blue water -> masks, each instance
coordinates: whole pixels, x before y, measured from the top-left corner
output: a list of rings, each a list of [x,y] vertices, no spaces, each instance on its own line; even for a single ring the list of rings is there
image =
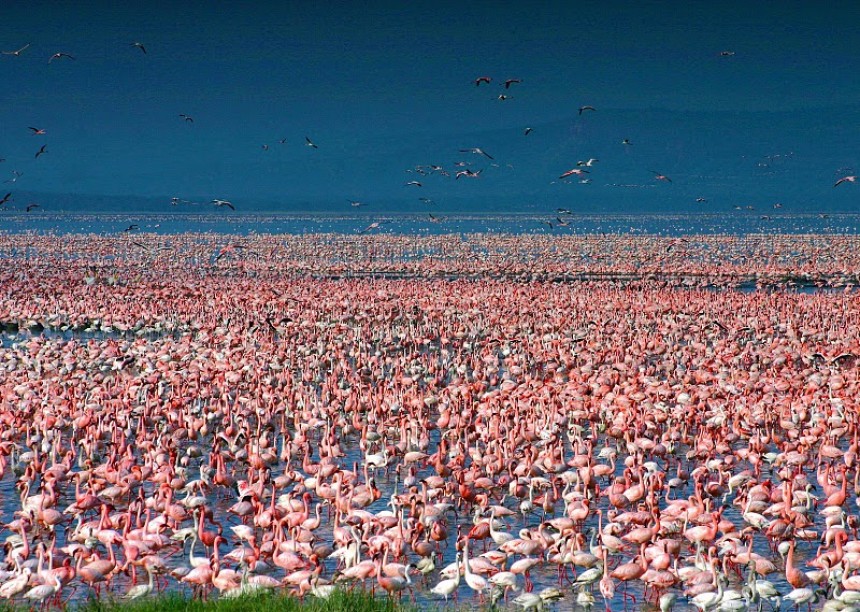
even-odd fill
[[[857,234],[860,230],[860,213],[760,214],[736,211],[735,213],[697,214],[560,215],[561,220],[569,225],[559,225],[557,214],[487,215],[437,215],[436,222],[426,214],[339,215],[235,214],[228,215],[206,214],[41,214],[9,213],[0,217],[0,232],[77,233],[113,234],[121,232],[132,225],[140,226],[131,233],[142,232],[164,234],[191,232],[241,235],[254,234],[357,233],[375,222],[381,222],[380,227],[368,231],[380,233],[433,234],[493,232],[519,234],[525,233],[562,235],[572,233],[652,234],[656,235],[777,233],[792,234]]]

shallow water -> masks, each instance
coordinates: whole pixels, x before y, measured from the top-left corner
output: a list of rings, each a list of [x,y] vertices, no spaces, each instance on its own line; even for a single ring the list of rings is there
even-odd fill
[[[6,333],[0,334],[0,358],[16,348],[21,350],[32,337],[40,336],[60,346],[72,344],[106,344],[111,342],[136,339],[145,346],[170,347],[178,340],[179,334],[152,334],[139,338],[135,335],[97,330],[69,330],[64,332],[53,331]],[[216,486],[209,493],[209,503],[228,537],[229,543],[222,546],[221,555],[225,554],[235,543],[229,528],[241,523],[240,519],[226,511],[236,500],[235,491]],[[403,484],[397,485],[392,467],[387,470],[374,470],[374,477],[383,495],[366,508],[370,513],[389,509],[388,502],[396,487],[399,493],[403,493]],[[6,524],[14,518],[14,512],[20,509],[19,493],[15,486],[15,476],[10,469],[0,483],[0,494],[3,500],[0,518]],[[454,561],[454,534],[459,526],[466,532],[472,527],[472,514],[462,513],[448,516],[450,537],[442,544],[442,561],[436,563],[438,569]],[[507,520],[501,529],[515,533],[523,527],[536,528],[545,520],[562,514],[562,505],[559,501],[550,515],[544,516],[541,510]],[[337,462],[346,469],[363,463],[364,451],[359,448],[358,434],[354,431],[339,436],[344,455]],[[800,287],[796,289],[773,291],[774,299],[807,299],[809,294],[821,293],[822,300],[833,298],[832,302],[823,301],[822,305],[831,308],[845,307],[830,292],[818,288]],[[200,465],[208,461],[208,449],[212,448],[214,438],[210,435],[193,442],[185,439],[178,449],[184,452],[193,444],[203,449],[202,457],[187,457],[189,478],[195,478]],[[555,565],[543,562],[532,571],[535,592],[559,584]],[[438,335],[420,349],[423,356],[433,356],[450,373],[444,383],[451,382],[452,361],[442,351],[442,343],[437,330],[424,330]],[[660,459],[656,460],[659,468],[672,475],[679,457],[690,471],[697,466],[695,461],[682,460],[691,448],[679,443],[670,462]],[[438,605],[439,600],[431,596],[428,589],[439,580],[437,568],[425,584],[416,584],[415,595],[417,603],[422,606]],[[414,348],[403,344],[378,342],[378,334],[375,343],[362,348],[368,354],[388,352],[394,358]],[[724,518],[733,521],[740,529],[743,525],[741,510],[732,504],[731,496],[723,503],[718,496],[713,503],[725,508]],[[583,527],[582,532],[597,528],[598,520],[593,511],[595,506],[606,513],[609,509],[607,498],[602,497],[595,501],[591,514]],[[817,542],[800,542],[797,551],[799,564],[815,555]],[[186,562],[189,548],[188,544],[167,557],[168,567],[178,567]],[[784,595],[791,590],[784,578],[781,561],[776,561],[781,570],[768,577]],[[331,540],[331,523],[327,511],[323,515],[324,523],[315,534],[322,542]],[[564,584],[565,599],[551,607],[562,610],[574,607],[575,592]],[[777,559],[762,536],[755,538],[754,551],[766,557]],[[627,609],[639,609],[642,601],[641,583],[635,582],[627,591],[637,598],[635,604],[627,602]],[[129,587],[129,578],[118,574],[111,583],[112,591],[119,594]],[[491,503],[499,503],[518,512],[520,499],[497,495]],[[688,498],[695,492],[692,480],[672,492],[673,498]],[[439,448],[441,432],[438,428],[429,431],[430,441],[426,453],[433,453]],[[467,586],[462,582],[458,593],[461,601],[471,604],[476,600]],[[62,509],[74,501],[73,487],[68,487],[56,506]],[[636,552],[633,546],[625,552],[612,558],[613,565],[630,561]],[[594,447],[615,446],[615,442],[603,434],[594,437]],[[415,475],[418,479],[435,474],[434,468],[417,464],[418,470]],[[614,475],[623,476],[624,468],[623,459],[627,451],[622,446]],[[709,288],[714,300],[733,293],[733,289]],[[308,432],[314,447],[318,447],[322,432],[318,427]],[[323,397],[323,380],[311,384],[313,397]],[[617,595],[610,603],[611,610],[625,609],[625,600]],[[68,531],[74,525],[60,525],[57,530],[58,541],[63,542]],[[145,497],[152,497],[156,491],[155,484],[148,482],[142,486]],[[779,477],[766,466],[761,478],[769,478],[779,485]],[[813,511],[814,527],[820,531],[823,526],[823,516]],[[333,576],[336,564],[329,559],[326,563],[325,577]],[[572,457],[573,449],[569,440],[564,440],[564,458]],[[238,402],[237,391],[229,390],[226,396],[230,403]],[[389,328],[376,330],[380,334],[399,332],[393,322]],[[171,579],[169,589],[188,590],[185,586]],[[391,370],[386,369],[385,374],[376,384],[390,382]],[[89,591],[82,587],[75,593],[75,598],[87,597]],[[440,414],[434,407],[427,416],[434,423]],[[472,550],[474,557],[482,551],[483,544],[476,542]],[[817,484],[814,470],[808,468],[806,472],[813,484]],[[740,588],[741,580],[734,576],[729,587]],[[772,442],[762,453],[780,450]],[[465,341],[480,343],[477,335],[465,337]],[[32,366],[33,376],[42,376],[39,366]],[[424,392],[430,392],[419,377],[417,385]],[[595,587],[596,606],[602,606],[602,600]],[[278,473],[285,468],[281,462],[272,471]],[[732,473],[749,466],[740,462]],[[853,511],[856,507],[852,496],[847,501]],[[609,313],[602,315],[614,321],[617,315]],[[696,292],[691,288],[677,288],[672,291],[690,291]],[[284,572],[278,568],[272,575],[280,577]],[[847,441],[839,440],[841,449],[847,448]],[[98,368],[103,372],[105,364],[92,363]],[[621,584],[615,584],[618,594],[624,589]],[[687,345],[687,340],[678,340],[677,346]],[[509,370],[501,369],[498,375],[510,374]],[[101,461],[104,457],[96,454],[93,461]],[[397,325],[403,330],[406,323],[401,320]],[[534,364],[537,371],[547,363]],[[242,329],[243,334],[260,333]],[[682,598],[679,608],[687,607]],[[414,562],[418,559],[413,554],[409,559]],[[609,483],[605,480],[601,485],[604,489]],[[469,333],[477,334],[480,330],[476,328]],[[743,291],[752,291],[752,287],[744,287]],[[408,286],[415,290],[414,280]],[[261,502],[269,503],[265,495]],[[297,433],[290,426],[290,434]],[[202,554],[202,546],[195,553]],[[780,332],[773,332],[775,338]]]
[[[560,584],[555,565],[543,563],[531,573],[535,592],[549,586],[560,586],[566,595],[565,599],[550,607],[561,610],[575,608],[575,591],[563,580]],[[417,574],[414,594],[417,605],[433,607],[439,603],[427,590],[438,580],[438,569],[454,561],[454,538],[449,538],[442,549],[442,561],[437,563],[437,570],[424,582]],[[242,523],[241,519],[225,511],[236,501],[235,495],[223,488],[216,488],[209,496],[209,504],[228,536],[231,527]],[[373,476],[382,492],[382,497],[365,509],[373,513],[390,509],[388,503],[392,493],[404,491],[402,484],[398,485],[393,470],[372,470]],[[501,530],[515,533],[523,527],[536,528],[544,521],[560,515],[561,504],[557,504],[555,512],[548,515],[539,510],[507,520]],[[19,508],[14,476],[10,470],[0,483],[0,494],[6,501],[2,509],[2,521],[7,522],[13,518],[12,513]],[[363,464],[364,452],[359,448],[357,434],[353,433],[340,438],[345,455],[339,462],[346,467]],[[73,332],[61,333],[43,332],[44,336],[59,342],[115,339],[117,335],[98,332]],[[622,598],[617,597],[610,603],[610,610],[641,609],[643,598],[640,583],[636,582],[626,591],[636,598],[636,603],[628,602],[626,607]],[[187,563],[188,544],[168,557],[168,566],[174,568]],[[472,525],[472,515],[460,514],[456,520],[452,514],[449,528],[453,531],[460,527],[466,532]],[[325,511],[323,524],[315,533],[320,541],[331,541],[331,524]],[[740,509],[727,503],[723,517],[743,526]],[[24,333],[16,336],[3,335],[3,347],[24,342],[34,334]],[[798,549],[799,562],[814,555],[816,543],[803,543]],[[123,593],[130,584],[128,578],[118,575],[112,582],[112,591]],[[691,481],[673,491],[673,498],[686,498],[694,493]],[[769,577],[782,593],[792,590],[780,572]],[[753,551],[774,559],[774,554],[760,537]],[[499,503],[517,511],[520,499],[498,497],[491,503]],[[474,601],[474,596],[464,582],[458,592],[461,602]],[[602,434],[595,439],[595,448],[615,446],[615,442]],[[584,533],[597,528],[599,520],[593,513],[583,526]],[[191,459],[188,466],[189,474],[196,474],[198,466],[207,460],[205,455],[199,459]],[[440,431],[432,430],[429,453],[438,447]],[[68,529],[74,525],[60,525],[57,529],[58,542],[63,542]],[[678,460],[660,462],[660,468],[671,474]],[[627,562],[633,558],[635,547],[630,547],[630,553],[618,556],[618,562]],[[61,508],[75,501],[73,495],[65,495],[57,505]],[[329,559],[324,576],[333,576],[337,565]],[[419,478],[436,473],[430,468],[420,468],[415,476]],[[683,457],[690,448],[680,445],[675,449],[675,457]],[[486,547],[477,541],[473,546],[473,556],[477,556]],[[88,590],[82,587],[73,598],[79,600],[89,596]],[[155,487],[151,484],[144,484],[144,495],[154,495]],[[205,448],[211,444],[211,437],[192,442]],[[762,478],[770,477],[778,484],[779,477],[765,468]],[[614,475],[623,477],[624,463],[619,460]],[[171,580],[169,588],[188,591],[187,587]],[[743,582],[735,576],[729,586],[740,588]],[[319,441],[318,432],[312,430],[309,434],[313,442]],[[565,455],[570,456],[573,451],[570,443],[565,443]],[[607,504],[604,498],[597,506],[607,511]],[[232,546],[226,544],[221,551],[223,556]],[[431,410],[430,419],[436,419],[439,413]],[[594,592],[601,606],[600,596],[595,587]],[[281,576],[281,570],[275,568],[274,575]],[[623,586],[616,584],[617,592],[621,592]],[[193,443],[186,441],[183,450]],[[202,553],[202,547],[198,546],[197,555]],[[678,607],[684,609],[683,598]],[[622,448],[618,456],[624,457]]]
[[[132,225],[138,225],[141,232],[163,234],[191,232],[210,232],[222,234],[276,234],[335,233],[354,234],[366,228],[373,222],[384,222],[373,232],[419,234],[496,232],[501,233],[528,233],[563,235],[572,233],[651,234],[660,235],[776,233],[796,234],[815,233],[855,234],[860,232],[860,214],[844,213],[822,214],[790,214],[768,215],[766,219],[752,213],[709,214],[572,215],[562,218],[570,225],[560,226],[554,213],[550,212],[545,215],[442,215],[439,222],[434,222],[426,215],[403,214],[319,215],[269,214],[236,214],[226,215],[204,214],[39,214],[9,213],[0,218],[0,230],[16,233],[32,231],[44,233],[88,233],[105,234],[120,233]],[[553,228],[547,227],[546,222],[553,222]]]

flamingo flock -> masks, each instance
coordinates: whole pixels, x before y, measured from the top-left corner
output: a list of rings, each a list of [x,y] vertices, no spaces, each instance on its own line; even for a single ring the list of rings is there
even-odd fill
[[[364,588],[385,597],[413,597],[423,603],[456,600],[529,609],[562,608],[739,610],[793,606],[845,611],[860,602],[858,371],[860,307],[850,286],[860,267],[856,238],[803,236],[564,237],[551,242],[541,235],[406,236],[328,235],[231,237],[141,234],[112,236],[0,234],[0,326],[0,484],[5,543],[0,565],[0,598],[49,606],[92,594],[144,598],[166,589],[233,598],[273,589],[324,599],[336,589]],[[588,260],[607,276],[571,280]],[[784,279],[819,283],[819,291],[795,291]],[[737,289],[751,274],[762,290]]]

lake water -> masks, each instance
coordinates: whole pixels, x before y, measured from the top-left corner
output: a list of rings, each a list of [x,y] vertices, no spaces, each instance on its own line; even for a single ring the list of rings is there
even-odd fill
[[[571,233],[653,234],[660,235],[777,233],[798,234],[814,233],[855,234],[860,230],[860,213],[761,214],[738,211],[734,213],[704,214],[558,215],[554,213],[511,215],[436,215],[435,221],[427,214],[329,215],[257,214],[152,214],[30,214],[11,212],[0,217],[0,231],[17,233],[33,231],[43,233],[88,233],[103,234],[120,233],[133,226],[132,232],[149,232],[161,234],[195,232],[244,235],[255,234],[357,233],[377,221],[381,226],[370,231],[389,233],[435,234],[492,232],[497,233],[548,233],[561,235]]]

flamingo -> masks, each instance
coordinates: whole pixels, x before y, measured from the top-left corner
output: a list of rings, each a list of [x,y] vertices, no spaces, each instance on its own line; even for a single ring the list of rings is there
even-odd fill
[[[559,176],[559,181],[573,175],[579,175],[588,174],[589,171],[579,168],[574,168],[565,172]]]
[[[463,561],[464,577],[467,585],[474,591],[478,593],[482,597],[488,585],[487,579],[486,579],[479,575],[472,573],[470,565],[469,552],[469,538],[465,538],[464,543]]]
[[[124,598],[130,600],[142,598],[147,596],[153,591],[154,587],[153,573],[151,568],[147,565],[145,568],[148,575],[148,579],[147,583],[134,586],[125,594]]]
[[[434,594],[443,596],[447,604],[448,597],[456,591],[460,583],[460,561],[459,552],[455,554],[455,560],[454,565],[457,568],[453,578],[447,578],[440,581],[433,587],[429,590]]]
[[[27,43],[27,44],[20,48],[16,50],[10,51],[3,51],[2,54],[6,55],[10,55],[18,57],[31,46],[31,43]]]
[[[51,577],[53,584],[45,584],[36,586],[27,591],[24,595],[24,598],[29,600],[34,604],[41,604],[53,596],[59,593],[62,588],[62,584],[57,576],[52,574]]]
[[[71,60],[75,60],[75,58],[69,54],[62,52],[58,52],[54,54],[48,59],[48,64],[49,64],[56,59],[67,58]]]

